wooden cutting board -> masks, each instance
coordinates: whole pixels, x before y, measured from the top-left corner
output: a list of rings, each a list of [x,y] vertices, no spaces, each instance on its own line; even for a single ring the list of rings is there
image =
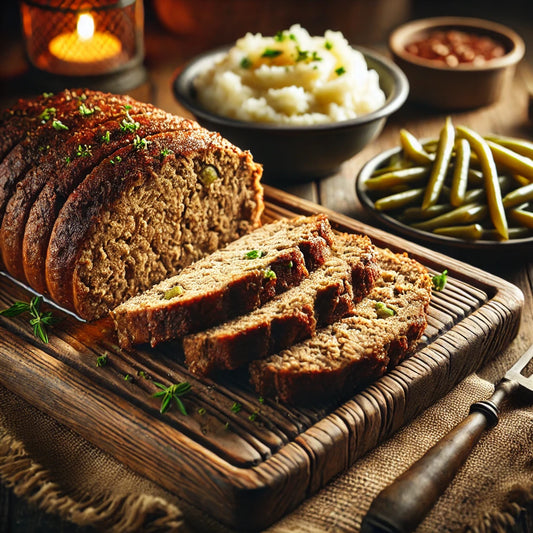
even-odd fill
[[[52,332],[49,345],[36,340],[26,319],[0,317],[0,383],[139,473],[156,482],[231,528],[262,529],[273,523],[327,483],[333,477],[449,391],[457,383],[507,346],[518,331],[523,298],[519,289],[501,279],[470,266],[267,186],[265,221],[302,214],[326,212],[336,230],[367,233],[377,245],[408,252],[435,273],[447,269],[450,275],[445,291],[432,296],[427,330],[416,354],[386,376],[341,405],[334,404],[315,409],[289,408],[270,400],[260,401],[242,373],[218,382],[197,379],[181,364],[179,346],[170,344],[154,349],[119,350],[110,321],[87,324],[58,309],[55,313],[62,319]],[[189,415],[185,416],[174,407],[161,416],[154,381],[167,385],[186,380],[192,384],[191,392],[183,399]],[[15,300],[29,300],[31,293],[5,276],[0,276],[0,308],[8,307]],[[98,368],[96,359],[107,353],[108,365]]]

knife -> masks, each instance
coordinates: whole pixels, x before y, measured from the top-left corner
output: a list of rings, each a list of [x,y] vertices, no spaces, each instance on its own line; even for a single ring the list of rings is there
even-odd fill
[[[420,523],[436,502],[449,484],[481,436],[484,430],[497,424],[501,404],[511,394],[518,390],[533,394],[533,374],[526,378],[522,373],[533,357],[533,344],[506,374],[498,384],[490,399],[474,403],[470,409],[470,414],[422,457],[377,496],[362,521],[361,533],[405,533],[413,531]]]

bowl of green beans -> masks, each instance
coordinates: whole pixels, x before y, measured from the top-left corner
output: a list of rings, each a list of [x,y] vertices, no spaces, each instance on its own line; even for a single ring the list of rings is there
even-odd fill
[[[412,239],[465,248],[491,248],[496,245],[512,248],[533,246],[533,143],[521,139],[492,135],[483,136],[466,126],[454,125],[448,116],[438,139],[420,140],[406,129],[400,130],[400,146],[386,151],[373,158],[361,169],[356,182],[356,192],[363,206],[388,227]]]

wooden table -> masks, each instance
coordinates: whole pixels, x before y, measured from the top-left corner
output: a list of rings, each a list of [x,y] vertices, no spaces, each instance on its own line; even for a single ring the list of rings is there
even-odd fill
[[[358,170],[369,158],[383,150],[397,145],[399,128],[406,127],[419,137],[435,137],[443,123],[445,114],[415,107],[409,104],[391,118],[379,138],[343,166],[338,173],[324,179],[301,184],[275,184],[280,188],[346,215],[375,225],[375,221],[364,212],[355,195],[355,181]],[[533,83],[533,72],[526,62],[520,67],[513,85],[499,103],[490,107],[473,111],[453,114],[454,122],[467,125],[482,133],[488,131],[533,139],[533,124],[528,117],[528,97],[526,86]],[[438,250],[477,266],[517,285],[525,294],[525,302],[522,325],[518,336],[508,349],[515,359],[533,342],[533,259],[531,249],[528,254],[518,254],[512,257],[498,257],[493,254],[484,254],[446,249]],[[147,63],[150,75],[150,84],[132,93],[141,99],[150,101],[170,112],[183,113],[171,94],[170,81],[178,64],[197,51],[185,47],[183,42],[159,31],[153,32],[148,27],[147,38]],[[10,489],[0,484],[0,530],[14,532],[38,531],[81,532],[89,529],[76,527],[53,516],[45,515],[15,496]],[[16,67],[22,58],[21,43],[15,39],[8,50],[8,54],[2,54],[0,72],[4,73],[2,83],[4,104],[20,89],[7,84],[6,71],[16,76],[19,71]],[[533,47],[533,28],[522,24],[517,18],[514,26]]]

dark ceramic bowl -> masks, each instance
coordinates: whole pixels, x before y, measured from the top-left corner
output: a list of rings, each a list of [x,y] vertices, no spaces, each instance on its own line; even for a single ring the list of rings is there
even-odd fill
[[[485,251],[489,252],[496,251],[510,251],[528,254],[533,251],[533,236],[511,239],[507,241],[499,241],[483,239],[477,240],[468,240],[436,234],[432,232],[420,230],[406,224],[397,219],[393,214],[378,210],[374,207],[375,195],[367,188],[366,181],[378,170],[389,165],[402,151],[402,147],[395,147],[376,155],[364,165],[357,176],[356,185],[356,194],[365,210],[379,222],[395,233],[401,235],[409,240],[431,246],[436,245],[442,246],[448,249]],[[425,139],[421,142],[429,141],[431,139]]]
[[[263,164],[265,179],[272,181],[302,181],[325,176],[335,173],[343,162],[349,159],[360,151],[380,133],[388,116],[400,108],[407,98],[409,87],[406,78],[399,68],[390,61],[375,53],[364,49],[358,48],[364,55],[369,68],[374,69],[379,75],[380,85],[386,96],[386,103],[376,111],[351,120],[313,126],[289,126],[241,121],[214,114],[201,107],[196,98],[193,81],[197,75],[207,69],[227,52],[228,46],[204,54],[193,60],[178,74],[173,83],[174,94],[179,103],[192,113],[198,122],[208,129],[220,132],[223,136],[241,148],[250,150],[255,160]]]
[[[458,110],[475,108],[492,104],[500,98],[509,80],[514,75],[516,64],[523,58],[525,47],[522,38],[508,27],[491,21],[465,17],[436,17],[410,21],[400,26],[392,32],[389,38],[389,47],[394,60],[407,76],[410,86],[409,100],[442,110]],[[437,30],[456,30],[482,37],[487,35],[503,47],[505,55],[491,59],[479,65],[465,62],[455,66],[447,66],[445,63],[423,58],[408,52],[405,46],[424,39]]]

